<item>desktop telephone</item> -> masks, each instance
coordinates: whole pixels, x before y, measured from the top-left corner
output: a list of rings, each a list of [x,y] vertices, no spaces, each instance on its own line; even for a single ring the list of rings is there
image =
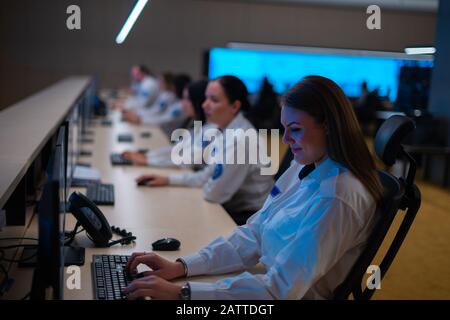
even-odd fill
[[[73,237],[76,235],[78,227],[82,226],[96,246],[101,247],[108,247],[118,243],[123,244],[127,244],[136,239],[137,238],[131,235],[131,234],[119,240],[110,242],[112,235],[112,230],[106,218],[98,207],[88,198],[80,192],[73,192],[69,198],[69,210],[74,215],[77,220],[77,225],[72,233]]]

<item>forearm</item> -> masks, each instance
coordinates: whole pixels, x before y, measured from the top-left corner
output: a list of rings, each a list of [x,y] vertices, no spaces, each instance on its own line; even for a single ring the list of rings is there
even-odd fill
[[[212,173],[210,167],[207,167],[202,170],[195,172],[190,172],[182,174],[175,174],[169,175],[169,184],[174,185],[179,185],[193,187],[202,187],[209,179]]]

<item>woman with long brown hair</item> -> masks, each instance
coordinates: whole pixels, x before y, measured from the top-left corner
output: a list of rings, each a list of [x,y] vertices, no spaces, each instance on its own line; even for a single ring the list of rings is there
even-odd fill
[[[339,87],[332,80],[317,76],[310,76],[303,79],[284,95],[282,103],[281,121],[285,129],[283,141],[290,145],[295,161],[277,181],[263,207],[242,226],[238,228],[229,236],[219,238],[197,252],[172,262],[153,254],[134,253],[128,266],[132,271],[141,263],[148,265],[152,270],[143,278],[132,283],[125,291],[130,299],[146,296],[170,299],[331,299],[335,288],[343,281],[363,249],[376,220],[375,211],[382,194],[382,186],[377,177],[374,162],[365,143],[349,101]],[[230,276],[213,283],[188,282],[183,286],[166,281],[179,277],[206,274],[222,274],[243,271],[238,276]],[[265,268],[265,274],[252,274],[244,271],[260,262]]]

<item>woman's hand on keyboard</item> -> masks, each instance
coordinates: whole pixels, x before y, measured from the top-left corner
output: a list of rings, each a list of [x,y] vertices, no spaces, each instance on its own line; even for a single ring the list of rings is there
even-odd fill
[[[167,260],[156,254],[152,252],[150,253],[141,252],[137,253],[133,253],[128,262],[126,268],[129,273],[133,272],[137,269],[137,265],[144,264],[153,270],[144,272],[144,277],[151,276],[157,276],[167,280],[169,280],[184,276],[185,272],[183,264],[180,262],[174,262]]]
[[[153,275],[135,280],[128,286],[122,291],[127,297],[127,299],[132,300],[145,297],[149,297],[153,299],[172,300],[176,300],[180,299],[180,294],[182,285],[173,283],[154,275]]]
[[[133,164],[138,165],[147,165],[147,159],[146,155],[138,152],[128,151],[126,151],[122,153],[122,157],[125,159],[133,161]]]

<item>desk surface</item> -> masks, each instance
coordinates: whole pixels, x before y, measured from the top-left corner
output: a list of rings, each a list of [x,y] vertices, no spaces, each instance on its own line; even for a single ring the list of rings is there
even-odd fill
[[[0,157],[1,164],[0,173],[0,209],[4,205],[24,175],[31,164],[50,137],[55,131],[77,99],[90,82],[91,78],[87,76],[80,76],[65,79],[19,102],[0,112],[0,149],[2,153]]]
[[[115,188],[115,206],[100,206],[110,224],[124,228],[136,235],[137,239],[135,244],[123,246],[117,245],[110,248],[94,248],[92,242],[86,237],[85,233],[78,234],[73,244],[86,247],[86,256],[85,265],[81,267],[81,290],[74,289],[70,290],[66,288],[64,294],[64,299],[92,299],[93,295],[91,271],[91,258],[93,254],[130,254],[136,251],[151,251],[151,242],[164,237],[175,237],[181,241],[180,250],[173,252],[159,252],[162,256],[173,260],[180,256],[192,253],[217,237],[231,232],[236,226],[234,222],[220,205],[207,202],[202,198],[202,190],[198,188],[166,187],[153,188],[137,187],[134,180],[138,176],[145,173],[153,173],[166,174],[176,171],[180,172],[187,169],[168,169],[141,167],[111,166],[109,158],[109,154],[114,151],[122,151],[127,149],[156,148],[167,145],[169,141],[159,128],[153,127],[146,127],[130,125],[119,121],[119,113],[111,116],[113,123],[113,127],[104,127],[99,122],[93,125],[94,143],[90,145],[83,145],[83,149],[93,150],[92,157],[82,157],[80,161],[90,163],[101,171],[103,183],[113,183]],[[31,284],[31,270],[14,268],[12,274],[24,280],[21,288],[8,298],[16,299],[25,295]],[[118,133],[132,133],[134,137],[134,143],[118,143],[117,138]],[[72,230],[75,223],[73,215],[67,215],[66,230]],[[36,220],[29,229],[27,236],[37,235]],[[142,138],[139,133],[149,130],[153,135],[149,138]],[[203,277],[199,279],[210,280],[217,277]]]

